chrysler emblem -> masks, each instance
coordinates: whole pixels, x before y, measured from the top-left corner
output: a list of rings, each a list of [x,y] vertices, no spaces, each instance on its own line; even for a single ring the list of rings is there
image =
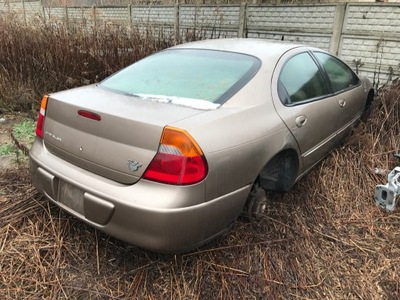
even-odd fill
[[[135,172],[142,166],[142,164],[136,161],[132,160],[128,160],[128,167],[130,171]]]

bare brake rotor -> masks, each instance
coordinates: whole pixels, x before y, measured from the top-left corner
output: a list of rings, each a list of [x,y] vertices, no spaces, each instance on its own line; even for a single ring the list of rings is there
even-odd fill
[[[250,194],[249,195],[244,208],[243,215],[249,219],[261,219],[263,216],[266,210],[267,206],[267,199],[265,190],[260,187],[256,184],[255,184]]]

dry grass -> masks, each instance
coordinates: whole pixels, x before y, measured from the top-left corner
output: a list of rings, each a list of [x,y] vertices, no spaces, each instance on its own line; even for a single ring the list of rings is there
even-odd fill
[[[376,184],[386,182],[385,176],[374,174],[374,166],[390,169],[397,164],[390,154],[400,148],[399,141],[400,83],[389,88],[382,91],[373,106],[369,120],[360,124],[350,138],[341,148],[334,151],[309,174],[300,181],[290,193],[280,195],[271,194],[268,212],[263,220],[251,223],[238,220],[227,234],[207,245],[190,253],[178,255],[160,255],[143,250],[100,233],[54,207],[37,194],[30,184],[27,169],[9,170],[1,176],[2,195],[0,207],[0,298],[5,299],[49,298],[54,299],[228,299],[392,299],[400,299],[400,216],[398,212],[388,214],[374,205],[372,196]]]
[[[33,27],[24,25],[11,15],[6,15],[6,18],[0,20],[0,111],[8,111],[36,109],[43,94],[97,82],[120,69],[150,54],[163,49],[173,44],[172,38],[166,37],[160,31],[156,37],[151,31],[141,33],[135,28],[130,30],[119,26],[101,26],[89,28],[71,24],[67,27],[58,24],[40,23]]]
[[[347,142],[335,150],[296,185],[293,190],[285,194],[271,194],[268,212],[262,221],[248,222],[239,219],[228,233],[196,251],[179,255],[162,255],[149,252],[110,237],[89,227],[50,204],[34,190],[30,183],[27,167],[3,171],[0,177],[0,299],[244,299],[400,299],[400,212],[386,213],[373,203],[373,194],[376,184],[386,183],[386,176],[375,174],[373,170],[377,167],[390,170],[399,163],[391,155],[400,148],[400,83],[396,83],[381,90],[373,105],[368,121],[361,122]],[[50,51],[62,51],[52,48],[47,54],[50,61],[55,57]],[[103,64],[98,68],[109,68]]]

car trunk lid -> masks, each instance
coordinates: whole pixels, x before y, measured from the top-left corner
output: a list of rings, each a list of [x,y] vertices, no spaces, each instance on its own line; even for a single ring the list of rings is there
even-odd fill
[[[124,184],[133,184],[140,178],[157,152],[163,128],[167,125],[203,112],[202,110],[156,101],[149,101],[143,98],[119,94],[101,89],[95,85],[91,85],[50,95],[46,111],[46,116],[43,130],[45,146],[50,152],[72,164],[99,175]]]

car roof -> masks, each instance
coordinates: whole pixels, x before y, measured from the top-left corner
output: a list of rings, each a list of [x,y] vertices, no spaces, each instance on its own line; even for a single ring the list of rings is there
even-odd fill
[[[262,39],[244,38],[228,38],[226,39],[212,39],[193,42],[178,45],[172,48],[207,49],[221,51],[226,51],[242,53],[255,56],[262,60],[277,61],[281,57],[283,53],[295,48],[304,47],[304,45],[295,44],[286,42],[274,41],[270,41]]]

